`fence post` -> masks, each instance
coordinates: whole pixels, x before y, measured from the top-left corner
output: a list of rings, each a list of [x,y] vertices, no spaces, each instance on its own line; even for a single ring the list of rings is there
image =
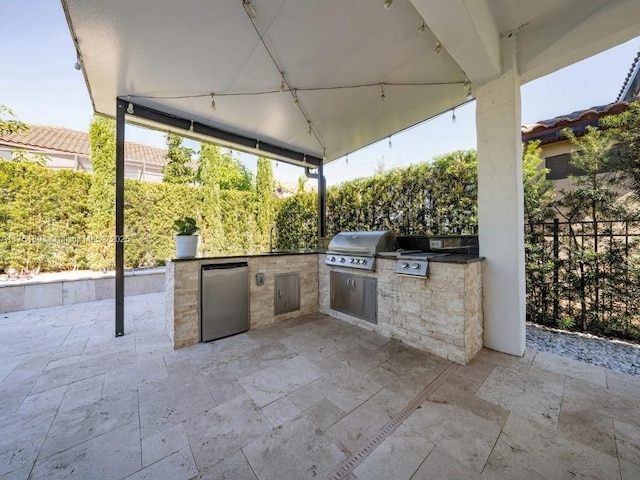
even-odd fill
[[[559,265],[559,219],[554,217],[553,226],[553,298],[553,318],[557,325],[559,309]]]

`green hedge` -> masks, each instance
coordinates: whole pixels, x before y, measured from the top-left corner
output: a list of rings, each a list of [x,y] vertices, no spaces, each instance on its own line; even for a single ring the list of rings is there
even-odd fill
[[[14,268],[20,270],[113,269],[115,256],[113,208],[114,189],[112,176],[107,173],[93,175],[65,170],[55,171],[33,163],[0,161],[0,218],[2,225],[0,236],[0,269]],[[265,224],[274,220],[278,228],[276,248],[315,248],[317,244],[317,193],[303,192],[274,203],[275,214],[269,209],[260,208],[260,202],[264,202],[264,192],[221,190],[217,187],[196,187],[178,184],[151,184],[127,179],[125,186],[125,263],[128,268],[160,265],[174,255],[173,220],[183,216],[194,216],[201,228],[201,253],[208,255],[249,254],[268,250],[269,232]],[[455,152],[434,161],[355,180],[327,190],[328,235],[346,230],[392,229],[400,234],[467,233],[475,231],[477,194],[475,152]]]
[[[18,270],[61,270],[86,267],[86,225],[88,210],[86,201],[92,178],[87,174],[65,170],[61,171],[49,170],[41,166],[25,162],[15,162],[0,161],[0,269],[14,268]]]
[[[105,270],[114,268],[115,247],[113,221],[104,220],[113,216],[113,185],[103,178],[69,170],[51,170],[33,163],[0,161],[0,271],[12,268],[18,271],[53,271],[75,269]],[[175,219],[186,215],[195,216],[201,229],[201,252],[206,255],[229,255],[261,252],[268,250],[268,238],[257,229],[258,218],[257,198],[254,192],[221,191],[217,188],[200,188],[176,184],[151,184],[126,179],[125,190],[125,265],[129,268],[161,265],[175,253],[172,225]]]
[[[330,237],[341,231],[388,229],[394,230],[400,235],[457,234],[475,233],[477,229],[477,171],[476,152],[472,150],[454,152],[434,159],[432,163],[426,162],[377,174],[371,177],[356,179],[328,189],[327,194],[327,232]],[[317,193],[302,192],[281,201],[276,218],[278,230],[278,249],[311,248],[317,245]]]

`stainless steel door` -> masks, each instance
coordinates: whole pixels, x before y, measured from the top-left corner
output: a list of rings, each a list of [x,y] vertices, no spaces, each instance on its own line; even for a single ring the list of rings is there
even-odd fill
[[[201,340],[205,342],[249,330],[249,295],[248,266],[247,262],[235,262],[205,265],[201,266]]]
[[[356,316],[372,323],[377,323],[377,281],[375,278],[359,276],[352,276],[351,285],[352,296],[351,300],[352,310]]]
[[[377,279],[372,277],[368,277],[339,272],[331,272],[330,273],[330,308],[334,310],[349,314],[372,323],[377,323]]]

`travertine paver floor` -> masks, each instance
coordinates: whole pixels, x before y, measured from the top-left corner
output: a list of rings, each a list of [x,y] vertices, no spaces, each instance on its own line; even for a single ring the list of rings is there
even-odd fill
[[[448,362],[320,314],[302,317],[211,343],[173,351],[164,329],[163,294],[152,294],[126,298],[126,337],[113,338],[113,301],[103,301],[0,315],[0,479],[252,479],[271,480],[327,478],[448,366]],[[542,479],[595,478],[628,480],[640,478],[640,379],[531,350],[521,359],[484,349],[472,363],[453,372],[431,396],[353,470],[350,479]]]

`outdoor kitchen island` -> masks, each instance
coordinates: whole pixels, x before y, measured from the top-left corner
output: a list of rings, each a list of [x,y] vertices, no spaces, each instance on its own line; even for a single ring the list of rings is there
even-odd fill
[[[246,260],[248,265],[250,329],[308,314],[320,312],[435,354],[461,364],[469,362],[482,347],[483,329],[481,271],[481,258],[476,255],[452,255],[434,258],[429,261],[429,276],[418,278],[395,273],[396,259],[376,254],[374,271],[357,271],[359,276],[376,280],[375,298],[376,324],[331,308],[330,276],[332,271],[354,273],[347,267],[325,265],[326,254],[321,252],[290,252],[237,257],[180,259],[168,261],[166,271],[166,298],[167,326],[175,349],[200,343],[200,266],[215,262]],[[277,293],[275,286],[276,278],[289,274],[299,274],[299,309],[280,314],[274,312]],[[258,274],[264,274],[264,283],[259,285]]]

